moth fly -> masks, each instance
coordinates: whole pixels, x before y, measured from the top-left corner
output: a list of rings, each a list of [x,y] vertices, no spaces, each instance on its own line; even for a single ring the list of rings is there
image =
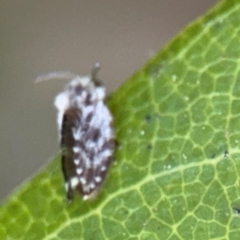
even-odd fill
[[[112,116],[108,108],[105,103],[106,97],[106,90],[97,75],[100,69],[99,63],[96,63],[92,70],[91,76],[79,76],[69,72],[54,72],[38,77],[35,82],[40,82],[53,79],[71,79],[62,92],[58,94],[55,98],[54,104],[58,111],[57,124],[58,122],[59,135],[62,153],[62,168],[67,194],[67,198],[69,202],[73,199],[73,194],[75,190],[82,195],[84,200],[93,199],[98,193],[105,179],[111,162],[113,158],[114,147],[114,131],[112,125]]]

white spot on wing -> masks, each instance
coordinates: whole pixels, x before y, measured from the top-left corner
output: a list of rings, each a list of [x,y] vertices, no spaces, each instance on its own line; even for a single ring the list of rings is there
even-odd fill
[[[112,151],[113,150],[107,149],[105,150],[101,153],[102,157],[102,158],[106,158],[112,155]]]
[[[70,183],[72,188],[74,189],[79,183],[79,181],[77,177],[74,177],[70,179]]]
[[[79,176],[82,172],[83,171],[82,168],[77,168],[76,171]]]
[[[102,166],[101,169],[101,171],[105,171],[106,170],[106,166]]]
[[[76,128],[72,129],[73,136],[75,140],[80,140],[81,139],[81,135],[82,135],[80,131],[78,130],[80,129],[74,129]]]
[[[75,153],[79,153],[80,152],[80,148],[78,146],[74,146],[73,149],[74,154]]]
[[[89,186],[91,189],[94,189],[96,186],[94,182],[91,182]]]
[[[80,162],[80,160],[78,159],[74,159],[74,162],[77,166]]]
[[[96,176],[95,179],[96,182],[101,182],[102,179],[100,178],[102,177]]]
[[[82,177],[81,176],[80,180],[82,184],[86,184],[86,179]]]

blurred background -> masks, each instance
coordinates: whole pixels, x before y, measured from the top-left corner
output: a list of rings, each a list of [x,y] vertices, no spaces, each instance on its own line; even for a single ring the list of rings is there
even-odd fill
[[[0,199],[4,198],[16,186],[55,156],[59,150],[56,120],[56,112],[53,106],[53,100],[56,94],[63,89],[65,81],[51,81],[39,84],[34,84],[34,80],[38,75],[55,70],[69,70],[82,75],[88,74],[96,61],[100,61],[102,69],[100,73],[100,77],[106,85],[109,92],[113,92],[157,51],[176,35],[180,30],[215,4],[218,0],[120,0],[116,1],[104,0],[99,1],[89,0],[43,0],[39,1],[19,0],[0,0],[0,150],[1,154],[0,167]]]

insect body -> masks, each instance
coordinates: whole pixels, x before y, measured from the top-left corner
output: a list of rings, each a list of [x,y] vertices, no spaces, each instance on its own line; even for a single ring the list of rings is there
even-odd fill
[[[59,93],[55,99],[55,105],[58,111],[58,116],[57,120],[58,124],[62,153],[62,166],[67,194],[68,201],[71,201],[75,190],[82,194],[84,200],[93,199],[97,194],[105,179],[110,163],[111,163],[114,149],[114,133],[112,125],[112,116],[108,108],[105,104],[106,95],[106,91],[100,80],[96,76],[99,69],[99,64],[95,64],[91,77],[85,77],[75,76],[66,86],[63,92]],[[49,75],[55,75],[58,73],[53,73]],[[60,73],[60,77],[65,74]]]

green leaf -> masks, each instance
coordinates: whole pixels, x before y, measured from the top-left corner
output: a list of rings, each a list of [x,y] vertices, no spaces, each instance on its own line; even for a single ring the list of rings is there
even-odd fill
[[[185,239],[240,239],[240,219],[237,213],[240,208],[240,149],[240,112],[240,1],[227,0],[213,8],[208,14],[191,25],[144,67],[132,76],[112,97],[109,104],[114,116],[118,143],[115,160],[105,184],[97,199],[91,202],[82,201],[81,197],[76,197],[72,204],[66,204],[59,157],[35,177],[25,183],[3,203],[0,209],[0,239],[72,239],[120,239],[166,239],[170,240]]]

